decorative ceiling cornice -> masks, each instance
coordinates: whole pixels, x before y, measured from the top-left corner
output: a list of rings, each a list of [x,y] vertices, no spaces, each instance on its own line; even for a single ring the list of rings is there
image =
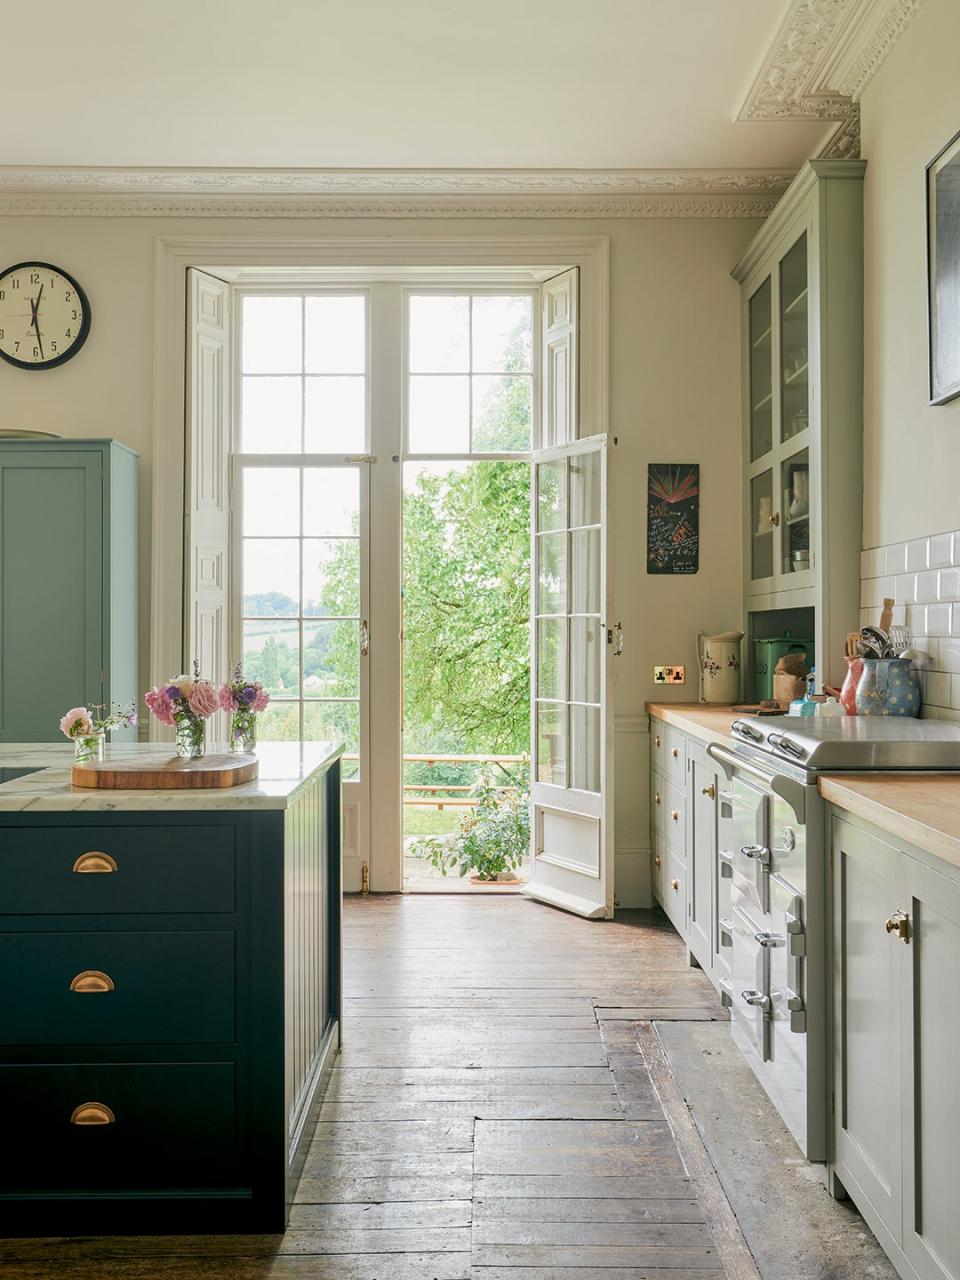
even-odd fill
[[[788,13],[738,113],[737,120],[762,121],[821,121],[835,125],[820,154],[832,158],[851,158],[859,155],[859,97],[921,6],[924,0],[792,0]]]
[[[353,170],[36,168],[0,167],[0,214],[39,216],[157,216],[330,218],[527,217],[594,218],[691,217],[764,217],[794,176],[788,170]]]

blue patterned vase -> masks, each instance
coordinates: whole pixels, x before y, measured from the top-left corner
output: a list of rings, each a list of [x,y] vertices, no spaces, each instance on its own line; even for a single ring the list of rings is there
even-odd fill
[[[862,672],[856,691],[856,709],[859,716],[891,715],[917,717],[920,707],[920,690],[911,677],[911,663],[909,659],[893,658],[889,659],[864,659]]]

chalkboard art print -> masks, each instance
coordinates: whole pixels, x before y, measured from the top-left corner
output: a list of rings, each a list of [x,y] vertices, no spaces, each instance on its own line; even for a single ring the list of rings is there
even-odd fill
[[[929,318],[929,396],[931,404],[943,404],[960,394],[960,133],[927,165],[928,296]]]
[[[648,464],[647,572],[651,574],[684,575],[697,573],[699,566],[699,464]]]

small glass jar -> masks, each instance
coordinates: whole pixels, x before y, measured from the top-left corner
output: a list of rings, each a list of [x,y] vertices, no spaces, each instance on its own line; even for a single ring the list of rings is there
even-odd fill
[[[231,752],[241,754],[252,754],[256,748],[256,714],[249,710],[235,710],[230,719],[229,742]]]
[[[89,763],[101,761],[105,758],[105,733],[99,732],[91,734],[74,737],[75,750],[74,763]]]
[[[192,715],[182,715],[177,717],[176,728],[176,736],[177,756],[185,758],[200,758],[204,756],[206,751],[206,721]]]

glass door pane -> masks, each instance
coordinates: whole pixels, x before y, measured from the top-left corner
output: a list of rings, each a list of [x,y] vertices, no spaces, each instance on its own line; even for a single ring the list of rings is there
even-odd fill
[[[784,532],[781,540],[782,548],[782,573],[804,572],[811,567],[811,493],[809,481],[809,454],[807,449],[803,449],[783,462],[781,469],[781,484],[783,497],[782,514]]]
[[[808,358],[808,310],[807,239],[804,233],[780,262],[781,384],[781,440],[787,441],[807,428],[809,411]]]
[[[770,452],[773,444],[773,401],[772,322],[771,281],[769,276],[752,297],[749,304],[750,376],[750,457],[752,462]]]
[[[773,509],[773,471],[768,469],[751,480],[751,577],[755,580],[772,577],[774,569],[774,522],[776,518]]]

